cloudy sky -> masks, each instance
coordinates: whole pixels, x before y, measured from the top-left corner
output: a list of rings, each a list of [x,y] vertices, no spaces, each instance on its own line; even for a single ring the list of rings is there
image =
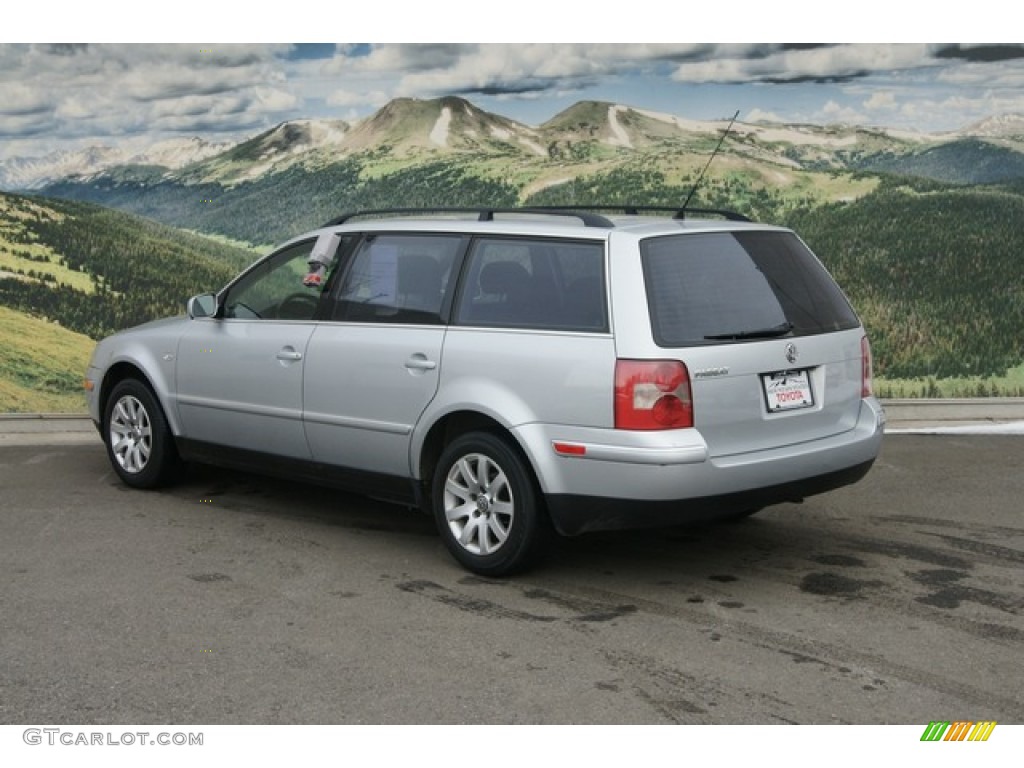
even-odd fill
[[[166,137],[200,135],[212,141],[248,137],[287,119],[309,117],[361,118],[396,96],[432,97],[457,93],[486,109],[536,126],[580,99],[600,99],[702,119],[729,116],[738,109],[742,120],[866,124],[928,132],[952,130],[990,115],[1024,112],[1024,44],[598,43],[243,43],[246,31],[198,24],[167,27],[179,36],[189,29],[216,33],[230,43],[130,43],[48,44],[49,26],[28,27],[22,38],[39,42],[0,44],[0,160],[101,143],[141,146]],[[341,37],[367,35],[366,26],[348,25],[342,13],[331,25],[304,23],[313,39],[333,30]],[[292,26],[250,33],[253,39],[300,34]],[[76,39],[61,27],[52,39]],[[97,33],[94,19],[91,34],[105,40],[119,35]],[[420,39],[438,34],[437,21]],[[123,33],[130,40],[138,29]]]

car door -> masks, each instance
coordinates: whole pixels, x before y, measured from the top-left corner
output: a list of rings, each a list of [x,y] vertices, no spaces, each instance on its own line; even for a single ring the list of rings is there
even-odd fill
[[[442,310],[455,260],[465,241],[460,235],[368,234],[355,251],[336,290],[329,319],[316,328],[309,342],[304,387],[306,433],[315,461],[375,473],[407,477],[410,472],[409,446],[414,425],[437,390],[445,328],[442,322]]]
[[[316,240],[309,240],[288,247],[251,268],[221,295],[219,317],[195,319],[180,341],[177,353],[177,401],[184,439],[261,453],[304,459],[311,457],[302,421],[302,383],[307,347],[314,330],[321,296],[320,289],[304,287],[303,278],[309,269],[307,263]]]

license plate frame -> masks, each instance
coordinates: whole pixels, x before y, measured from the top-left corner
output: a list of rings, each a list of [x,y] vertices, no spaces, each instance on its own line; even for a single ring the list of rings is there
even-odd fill
[[[816,403],[811,380],[810,369],[789,369],[785,370],[760,374],[765,406],[768,413],[773,414],[813,408]]]

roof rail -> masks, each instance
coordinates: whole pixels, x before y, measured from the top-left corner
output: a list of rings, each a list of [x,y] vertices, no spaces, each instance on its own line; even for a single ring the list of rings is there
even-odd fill
[[[737,212],[725,209],[690,208],[683,209],[675,206],[660,206],[624,204],[620,205],[581,205],[555,206],[555,208],[566,211],[586,210],[593,211],[617,211],[629,215],[638,215],[645,212],[656,212],[673,213],[673,219],[686,219],[686,214],[691,213],[711,215],[718,215],[730,221],[748,222],[752,221],[749,217]]]
[[[588,207],[559,207],[532,206],[503,208],[491,207],[433,207],[411,208],[385,208],[354,211],[346,213],[327,222],[324,226],[337,226],[355,218],[370,216],[466,213],[476,214],[479,221],[493,221],[495,214],[538,214],[578,218],[586,227],[611,228],[615,225],[607,218],[598,214],[588,212]]]
[[[402,207],[360,210],[345,213],[327,222],[324,226],[337,226],[355,218],[386,215],[413,215],[467,213],[475,214],[479,221],[493,221],[495,214],[538,214],[578,218],[586,227],[613,228],[615,223],[595,212],[620,212],[630,216],[649,212],[672,213],[674,219],[683,220],[688,213],[693,214],[718,215],[730,221],[751,222],[750,218],[737,212],[725,209],[683,208],[672,206],[658,206],[622,204],[618,205],[576,205],[509,207]]]

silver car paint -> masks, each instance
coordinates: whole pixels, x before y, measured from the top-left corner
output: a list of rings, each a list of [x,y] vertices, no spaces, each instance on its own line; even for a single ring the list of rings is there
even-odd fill
[[[659,432],[625,432],[618,430],[592,430],[537,424],[522,426],[515,431],[517,438],[528,447],[544,492],[630,500],[680,500],[720,495],[786,483],[852,467],[874,459],[880,448],[885,422],[881,406],[873,399],[863,401],[855,426],[842,434],[805,442],[715,458],[709,457],[706,443],[697,428]],[[551,447],[555,441],[573,442],[587,447],[586,457],[560,456]]]
[[[707,378],[691,378],[695,426],[707,442],[710,457],[803,443],[853,430],[860,417],[861,400],[861,329],[789,339],[773,339],[680,348],[662,348],[655,343],[647,310],[646,289],[638,255],[641,234],[615,231],[610,234],[611,289],[618,355],[624,358],[681,360],[691,372],[705,370],[729,372]],[[816,400],[814,408],[771,414],[766,410],[760,375],[794,368],[809,369]],[[801,352],[796,364],[790,363],[785,356],[786,345],[794,341]],[[738,226],[720,227],[721,231],[732,231]],[[699,231],[712,231],[704,222]],[[780,228],[760,227],[777,231],[789,231]]]
[[[180,319],[119,334],[98,345],[89,372],[99,377],[116,362],[131,362],[149,376],[175,435],[266,447],[282,424],[289,424],[288,450],[301,456],[303,443],[314,458],[366,469],[416,476],[424,440],[432,425],[452,412],[467,410],[483,413],[506,427],[525,451],[545,492],[637,499],[679,499],[778,484],[871,461],[878,453],[885,417],[875,398],[860,398],[860,330],[798,339],[801,368],[810,368],[818,401],[813,409],[768,415],[761,399],[759,374],[788,368],[782,339],[679,349],[659,348],[652,338],[637,244],[644,237],[691,231],[733,230],[735,223],[662,221],[600,231],[541,222],[422,221],[373,222],[373,230],[503,233],[606,240],[609,313],[613,334],[583,334],[491,329],[390,326],[355,331],[353,326],[305,323],[297,335],[276,337],[266,349],[270,353],[289,345],[304,358],[292,365],[287,383],[273,379],[284,361],[250,358],[254,350],[230,349],[224,358],[202,351],[231,337],[226,327],[242,321]],[[712,377],[692,379],[696,428],[658,432],[632,432],[612,429],[615,358],[680,359],[693,371],[717,371]],[[584,458],[556,454],[554,441],[578,442],[588,447]],[[255,378],[238,391],[226,382],[237,364]],[[409,369],[404,363],[418,355],[430,363],[439,355],[436,368]],[[235,417],[224,403],[234,398],[237,413],[255,416],[253,421]],[[99,419],[98,391],[90,399],[90,414]],[[390,337],[379,351],[372,342],[378,331]],[[296,376],[305,405],[295,405]],[[232,395],[201,379],[219,380]],[[359,343],[355,351],[345,346],[346,336]],[[355,222],[336,231],[366,229]],[[164,359],[168,349],[185,359]],[[175,364],[184,391],[176,390]]]
[[[176,352],[179,338],[189,326],[190,322],[186,317],[174,317],[154,321],[117,333],[100,341],[95,348],[85,377],[95,383],[94,390],[87,392],[87,406],[91,419],[98,424],[102,419],[102,404],[100,398],[106,394],[101,390],[104,378],[109,370],[119,364],[129,365],[143,372],[163,406],[169,424],[174,434],[181,434],[181,426],[177,416],[175,397]]]
[[[195,319],[179,340],[177,355],[176,401],[183,435],[192,439],[252,450],[260,450],[298,459],[311,459],[303,422],[303,378],[307,345],[315,327],[313,322],[236,319]]]
[[[424,409],[437,392],[441,363],[441,352],[446,330],[441,326],[431,326],[343,323],[323,323],[315,331],[309,345],[304,384],[304,413],[306,432],[314,459],[321,462],[399,476],[409,476],[411,472],[409,449],[412,432]]]
[[[431,426],[449,414],[457,412],[477,412],[489,417],[516,435],[516,428],[534,423],[611,427],[613,419],[614,343],[611,335],[464,327],[451,327],[446,337],[439,392],[423,415],[411,447],[413,467],[417,467],[424,440]],[[535,463],[540,460],[536,446],[520,441],[529,458]]]

